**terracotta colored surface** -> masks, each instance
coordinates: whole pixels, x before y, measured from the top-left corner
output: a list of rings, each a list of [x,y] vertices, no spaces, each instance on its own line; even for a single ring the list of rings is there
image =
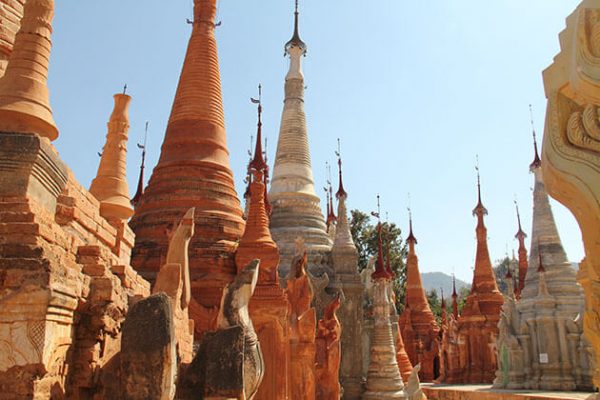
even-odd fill
[[[13,47],[15,36],[20,27],[20,23],[23,13],[23,6],[26,0],[14,0],[3,3],[0,9],[0,78],[4,73],[5,69]]]
[[[527,234],[523,230],[521,226],[521,221],[519,211],[517,206],[518,230],[514,237],[519,241],[518,256],[518,272],[518,284],[515,293],[518,299],[520,297],[523,289],[525,285],[525,280],[527,273],[528,268],[527,251],[525,245],[525,241]]]
[[[336,314],[341,304],[341,300],[339,296],[326,307],[323,318],[319,320],[317,329],[316,340],[316,356],[315,360],[316,382],[316,400],[340,400],[340,393],[339,373],[341,358],[341,346],[340,341],[342,329]]]
[[[100,211],[102,216],[108,219],[128,220],[133,214],[133,209],[130,203],[126,163],[129,122],[128,108],[132,97],[125,94],[114,94],[115,105],[108,124],[108,131],[97,174],[90,187],[90,191],[100,202]]]
[[[498,324],[503,298],[497,286],[487,246],[487,229],[483,220],[488,211],[482,204],[480,187],[478,183],[478,202],[473,212],[478,221],[476,230],[477,246],[474,275],[471,290],[461,314],[457,321],[452,321],[449,328],[445,333],[443,352],[445,370],[441,372],[443,382],[452,383],[491,383],[494,378],[497,365],[496,342],[498,334]]]
[[[397,338],[395,342],[396,350],[396,356],[397,362],[402,378],[403,382],[408,382],[408,378],[409,378],[413,369],[410,359],[406,351],[402,335],[399,328]]]
[[[192,296],[196,303],[195,308],[218,306],[222,289],[233,277],[236,271],[233,255],[236,247],[236,241],[242,236],[244,223],[230,168],[226,139],[214,22],[216,11],[216,0],[194,0],[194,21],[189,44],[158,164],[153,172],[148,185],[135,209],[135,213],[130,223],[137,236],[131,264],[146,277],[153,280],[159,267],[164,261],[167,244],[165,229],[177,222],[189,207],[196,207],[196,234],[190,244],[190,267]],[[203,329],[209,326],[208,321],[196,320],[198,328]],[[197,311],[195,318],[207,313]]]
[[[279,254],[277,246],[271,237],[268,225],[269,221],[265,206],[265,188],[263,178],[264,173],[267,167],[263,157],[260,115],[261,109],[259,104],[259,120],[255,156],[250,165],[250,170],[253,179],[250,185],[250,205],[245,230],[234,258],[239,269],[254,259],[260,259],[260,265],[258,283],[253,297],[250,302],[250,315],[259,338],[265,362],[265,374],[255,399],[284,399],[288,394],[288,370],[290,361],[289,346],[288,313],[288,302],[285,292],[280,288],[278,274]]]
[[[315,381],[315,346],[316,324],[316,311],[311,305],[313,294],[309,278],[306,272],[307,258],[306,252],[295,257],[287,281],[287,293],[290,304],[290,371],[289,378],[291,399],[315,399],[316,390]]]
[[[404,310],[399,319],[399,325],[406,350],[412,365],[422,364],[418,375],[422,382],[430,382],[439,377],[439,327],[431,310],[422,283],[418,265],[418,260],[415,250],[416,239],[413,233],[411,218],[409,234],[407,240],[409,247],[407,259],[406,297]]]
[[[51,140],[58,138],[58,130],[53,119],[47,84],[48,70],[51,48],[52,21],[54,14],[54,0],[29,0],[25,4],[20,28],[16,36],[11,56],[4,75],[0,81],[0,132],[36,133]]]

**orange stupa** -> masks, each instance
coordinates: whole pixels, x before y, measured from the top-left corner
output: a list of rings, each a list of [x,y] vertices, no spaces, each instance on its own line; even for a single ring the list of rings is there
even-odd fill
[[[235,258],[238,272],[254,259],[260,259],[259,276],[257,285],[249,306],[250,315],[261,345],[265,366],[265,373],[255,400],[286,399],[289,395],[288,371],[290,360],[290,354],[288,321],[289,305],[285,291],[280,287],[278,269],[280,257],[278,248],[271,236],[269,228],[269,217],[266,209],[264,176],[267,172],[268,167],[263,157],[261,123],[262,106],[259,99],[258,110],[258,128],[254,157],[249,165],[249,175],[251,179],[248,212],[245,230],[240,242]]]
[[[135,212],[130,224],[137,236],[131,264],[146,278],[153,282],[159,267],[166,256],[168,230],[190,207],[195,207],[195,234],[189,246],[191,285],[193,301],[190,309],[200,329],[208,328],[207,321],[200,321],[194,310],[200,305],[206,307],[218,307],[222,289],[232,279],[236,272],[234,256],[236,244],[243,232],[244,222],[229,163],[221,89],[214,21],[217,8],[217,0],[194,0],[194,18],[191,36],[158,163],[153,172],[147,187],[136,205]]]
[[[421,381],[430,382],[439,377],[439,328],[429,304],[423,287],[418,265],[418,258],[415,251],[415,245],[417,241],[413,233],[411,216],[410,221],[410,231],[406,240],[409,247],[407,260],[405,308],[399,319],[399,325],[406,350],[412,365],[422,364],[419,376]]]
[[[477,242],[477,248],[473,280],[470,293],[459,317],[457,331],[453,333],[448,332],[449,336],[456,335],[445,342],[452,343],[458,348],[451,349],[443,348],[452,357],[459,357],[461,363],[454,363],[448,366],[448,370],[444,374],[444,382],[449,383],[492,383],[497,365],[496,343],[499,331],[498,324],[503,303],[503,296],[498,288],[492,266],[487,243],[487,229],[484,222],[484,216],[487,215],[487,210],[482,203],[480,179],[478,173],[478,202],[473,212],[478,221],[476,230]]]
[[[518,284],[515,293],[516,297],[519,299],[522,291],[525,285],[525,280],[528,268],[528,259],[527,252],[525,244],[525,239],[528,235],[522,230],[520,216],[518,206],[515,201],[518,223],[518,230],[515,236],[519,243],[518,254],[518,263],[519,267],[518,278]]]

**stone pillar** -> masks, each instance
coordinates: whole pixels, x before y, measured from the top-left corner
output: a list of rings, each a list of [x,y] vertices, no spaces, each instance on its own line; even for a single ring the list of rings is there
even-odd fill
[[[192,297],[192,315],[196,322],[196,331],[203,332],[210,328],[211,323],[207,309],[218,307],[223,287],[232,280],[236,272],[234,253],[244,227],[240,203],[234,187],[233,175],[229,165],[228,153],[215,32],[216,0],[194,0],[194,21],[187,51],[158,163],[140,200],[136,205],[135,212],[130,224],[136,235],[136,243],[132,257],[132,265],[145,277],[152,281],[163,262],[168,243],[164,232],[191,207],[196,207],[196,234],[190,244],[190,266]]]
[[[0,82],[0,132],[35,133],[54,141],[58,136],[58,131],[53,118],[49,100],[47,81],[51,49],[52,20],[54,15],[54,0],[28,0],[25,5],[21,26],[16,36],[12,53],[4,75]]]
[[[96,177],[91,184],[90,191],[100,202],[100,214],[107,219],[128,220],[133,214],[133,209],[131,205],[127,180],[127,174],[126,163],[129,122],[128,108],[132,97],[125,94],[114,94],[115,105],[108,124],[108,132],[106,138],[106,143],[103,148],[101,160]]]
[[[341,304],[341,299],[338,295],[326,308],[323,317],[318,323],[316,338],[316,355],[315,362],[316,384],[316,400],[340,400],[341,388],[339,381],[341,354],[341,345],[340,341],[342,328],[336,314]]]

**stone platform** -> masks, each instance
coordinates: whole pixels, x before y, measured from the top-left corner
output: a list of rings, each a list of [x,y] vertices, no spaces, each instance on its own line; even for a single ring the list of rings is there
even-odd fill
[[[504,400],[543,400],[550,399],[573,400],[591,400],[600,399],[595,393],[587,392],[552,392],[525,390],[506,390],[492,389],[491,385],[444,385],[422,384],[423,390],[429,400],[495,400],[499,399]]]

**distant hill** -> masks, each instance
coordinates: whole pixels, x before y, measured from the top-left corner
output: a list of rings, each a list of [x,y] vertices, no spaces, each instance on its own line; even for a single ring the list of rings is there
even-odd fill
[[[431,291],[431,290],[435,289],[439,292],[440,288],[443,288],[444,294],[449,297],[452,292],[452,276],[441,272],[430,272],[426,273],[421,274],[423,285],[427,293]],[[469,287],[471,285],[459,279],[456,279],[456,286],[457,292],[463,287]]]

